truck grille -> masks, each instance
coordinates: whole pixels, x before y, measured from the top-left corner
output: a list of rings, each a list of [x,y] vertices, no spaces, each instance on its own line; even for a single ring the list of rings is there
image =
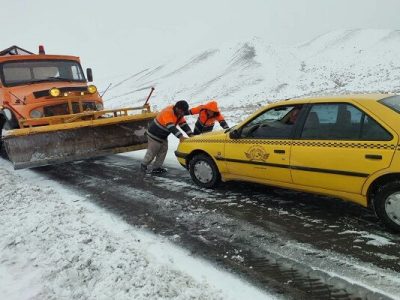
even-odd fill
[[[68,103],[64,103],[60,104],[49,106],[44,107],[44,116],[47,117],[53,116],[70,114],[69,110]],[[96,106],[94,102],[84,102],[82,103],[83,109],[83,111],[97,111]],[[80,111],[78,102],[73,102],[72,105],[73,113],[79,113]]]

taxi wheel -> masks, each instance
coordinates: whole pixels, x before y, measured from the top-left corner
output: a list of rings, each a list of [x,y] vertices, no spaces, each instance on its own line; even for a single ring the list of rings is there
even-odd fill
[[[189,169],[192,180],[198,185],[202,187],[209,188],[215,187],[220,183],[221,177],[218,169],[212,158],[204,154],[198,154],[191,159],[189,163]]]
[[[400,181],[398,180],[387,183],[378,189],[376,193],[374,206],[377,214],[387,227],[395,231],[400,232]]]

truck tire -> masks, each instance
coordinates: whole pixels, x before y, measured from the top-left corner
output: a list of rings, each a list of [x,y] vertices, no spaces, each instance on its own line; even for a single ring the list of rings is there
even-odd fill
[[[394,180],[383,185],[378,189],[375,195],[374,203],[375,211],[378,216],[383,222],[387,227],[397,232],[400,232],[400,180]]]
[[[212,158],[207,155],[203,154],[198,154],[193,157],[189,162],[189,170],[192,180],[199,186],[207,188],[211,188],[216,187],[220,183],[221,179],[220,173],[215,163]]]
[[[0,156],[6,158],[7,158],[5,149],[3,143],[2,139],[3,135],[3,129],[5,126],[6,121],[5,117],[1,114],[0,115]]]
[[[8,156],[2,140],[3,134],[3,130],[9,130],[18,128],[18,124],[14,116],[12,118],[9,122],[1,110],[0,112],[0,156],[6,159],[8,159]]]

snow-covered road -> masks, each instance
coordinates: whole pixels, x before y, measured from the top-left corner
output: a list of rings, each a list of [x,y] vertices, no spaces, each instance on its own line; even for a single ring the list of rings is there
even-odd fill
[[[144,178],[135,175],[144,152],[140,151],[84,162],[78,162],[28,171],[13,172],[7,162],[1,161],[0,169],[3,175],[2,195],[7,195],[1,217],[3,252],[1,257],[3,282],[12,282],[16,288],[3,290],[20,299],[18,292],[36,292],[40,297],[65,293],[67,297],[87,298],[113,294],[119,299],[125,297],[144,298],[144,290],[150,298],[173,299],[202,298],[244,299],[254,292],[253,299],[275,297],[252,288],[244,281],[234,282],[234,277],[217,270],[207,260],[246,276],[269,293],[279,292],[288,297],[301,298],[319,295],[329,295],[333,299],[351,299],[357,296],[384,299],[399,299],[400,289],[399,273],[400,269],[399,244],[400,238],[385,231],[370,212],[358,206],[338,200],[282,190],[272,190],[257,186],[232,184],[215,191],[208,191],[195,186],[184,169],[179,166],[173,154],[178,141],[172,136],[166,164],[171,170],[166,176]],[[160,235],[154,235],[136,226],[144,227]],[[26,233],[35,238],[26,240]],[[177,244],[189,250],[178,249]],[[143,280],[139,285],[137,276]]]
[[[84,299],[246,299],[274,299],[278,292],[290,297],[310,295],[319,289],[323,294],[344,299],[357,295],[383,299],[400,299],[400,257],[398,253],[399,237],[388,233],[377,224],[377,218],[362,208],[339,200],[313,197],[283,190],[268,192],[263,188],[233,184],[215,193],[197,188],[190,180],[186,171],[180,167],[173,153],[178,140],[171,136],[169,150],[165,164],[172,171],[166,176],[145,179],[135,175],[144,150],[85,162],[78,162],[34,170],[13,171],[9,162],[0,159],[0,250],[0,299],[47,299],[51,298]],[[224,261],[221,265],[245,275],[263,288],[263,292],[214,265],[219,260]],[[183,241],[184,234],[193,239],[188,243]]]

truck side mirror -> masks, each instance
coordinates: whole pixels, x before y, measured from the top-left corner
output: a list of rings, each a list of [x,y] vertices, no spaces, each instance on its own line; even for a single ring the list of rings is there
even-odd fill
[[[92,82],[93,80],[93,76],[92,69],[90,68],[88,68],[86,69],[87,77],[88,82]]]
[[[229,133],[229,137],[232,139],[236,139],[240,138],[240,132],[236,129],[234,130]]]

